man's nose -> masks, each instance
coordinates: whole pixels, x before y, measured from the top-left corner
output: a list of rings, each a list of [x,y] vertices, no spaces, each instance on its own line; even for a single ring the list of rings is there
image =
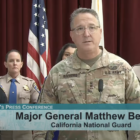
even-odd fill
[[[85,28],[84,31],[84,36],[90,36],[90,33],[88,28]]]

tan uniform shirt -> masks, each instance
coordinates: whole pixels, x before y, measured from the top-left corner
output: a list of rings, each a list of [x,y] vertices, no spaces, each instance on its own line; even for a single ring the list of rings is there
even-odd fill
[[[19,75],[20,76],[16,77],[16,81],[15,83],[17,87],[17,104],[21,104],[28,103],[26,104],[32,103],[36,103],[38,98],[39,92],[37,87],[34,81],[35,80],[30,79],[30,78]],[[32,140],[32,132],[30,131],[1,131],[1,140]],[[0,79],[0,85],[5,92],[5,93],[7,97],[9,103],[9,94],[11,82],[12,77],[10,77],[7,73],[5,76],[1,76]]]
[[[39,103],[44,103],[72,104],[95,104],[99,102],[100,94],[98,90],[98,83],[99,79],[103,79],[104,84],[103,91],[101,96],[100,103],[105,104],[113,104],[136,103],[140,103],[140,86],[137,78],[134,72],[131,67],[126,61],[119,57],[113,54],[106,51],[105,48],[101,48],[103,51],[102,56],[94,63],[92,67],[91,67],[82,61],[78,58],[75,51],[74,55],[62,61],[53,67],[50,72],[43,86],[40,98],[39,99]],[[59,140],[127,140],[126,131],[59,131]],[[137,131],[135,131],[135,140],[140,140],[140,133]],[[53,132],[47,134],[48,140],[53,140]],[[41,140],[43,139],[38,138]]]

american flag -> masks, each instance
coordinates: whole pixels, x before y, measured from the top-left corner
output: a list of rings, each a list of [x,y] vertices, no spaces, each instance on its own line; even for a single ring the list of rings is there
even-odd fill
[[[48,26],[47,22],[46,11],[45,7],[44,0],[33,0],[32,5],[32,18],[29,31],[28,42],[27,62],[27,77],[34,79],[36,83],[39,88],[40,89],[44,81],[44,80],[48,73],[51,68],[51,63],[48,39]]]

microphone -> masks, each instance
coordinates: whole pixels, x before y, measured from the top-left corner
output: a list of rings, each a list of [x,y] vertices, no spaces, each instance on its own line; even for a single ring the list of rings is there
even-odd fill
[[[101,98],[101,94],[103,90],[103,80],[101,78],[98,83],[98,90],[100,93],[99,102],[97,103],[99,103]]]
[[[103,91],[103,80],[101,78],[98,83],[98,91],[101,92]]]
[[[0,88],[0,104],[7,103],[7,98],[5,93],[1,87]]]

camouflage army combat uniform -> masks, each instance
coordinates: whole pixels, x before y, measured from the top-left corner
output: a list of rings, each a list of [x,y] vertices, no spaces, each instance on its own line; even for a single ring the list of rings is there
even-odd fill
[[[23,104],[36,103],[38,98],[39,92],[39,91],[34,81],[35,80],[30,79],[30,78],[19,75],[19,76],[15,78],[16,80],[15,85],[16,83],[17,89],[17,104]],[[32,140],[32,132],[30,131],[1,131],[1,138],[0,140]],[[4,91],[7,97],[7,98],[9,102],[9,94],[11,82],[9,81],[13,78],[11,77],[7,74],[5,76],[1,76],[0,79],[0,86]]]
[[[111,103],[111,104],[140,103],[140,88],[138,80],[131,67],[126,61],[119,57],[113,54],[108,52],[103,48],[101,48],[103,51],[101,56],[95,63],[92,67],[91,67],[80,60],[77,56],[75,51],[74,55],[59,63],[53,67],[48,76],[45,82],[39,99],[39,103],[43,103],[70,104],[95,104],[99,102],[99,98],[100,94],[98,90],[98,83],[99,79],[103,79],[104,84],[103,91],[101,96],[100,103],[107,104]],[[59,140],[127,140],[126,131],[59,131]],[[140,140],[140,134],[137,130],[135,133],[136,140]],[[52,140],[53,136],[53,132],[51,131],[48,136],[47,140]]]

